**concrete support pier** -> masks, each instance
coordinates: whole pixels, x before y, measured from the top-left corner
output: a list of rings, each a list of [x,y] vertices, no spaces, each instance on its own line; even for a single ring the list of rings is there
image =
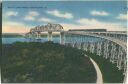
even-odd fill
[[[65,37],[64,32],[60,32],[60,44],[65,44]]]
[[[48,41],[52,41],[52,31],[48,31]]]
[[[41,37],[41,35],[39,31],[37,34],[37,39],[40,39]]]

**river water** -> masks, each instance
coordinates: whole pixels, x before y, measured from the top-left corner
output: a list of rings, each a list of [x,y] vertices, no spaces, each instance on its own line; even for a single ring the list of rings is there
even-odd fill
[[[20,37],[21,38],[15,37],[10,37],[6,38],[2,38],[2,44],[11,44],[15,42],[28,42],[33,40],[31,40],[26,38]],[[55,37],[54,39],[53,37],[53,41],[57,43],[59,42],[59,37]],[[41,37],[41,42],[45,42],[48,41],[46,37],[42,38]]]
[[[27,38],[19,37],[10,37],[6,38],[8,37],[3,37],[2,40],[2,44],[11,44],[15,42],[28,42],[33,41],[31,38],[31,40]],[[94,42],[98,41],[102,41],[98,38],[94,38],[90,37],[92,38],[88,37],[84,39],[84,42],[87,42],[92,40],[93,38],[93,41],[96,41]],[[54,37],[53,40],[54,43],[59,43],[60,41],[60,37]],[[44,42],[48,41],[47,37],[42,37],[44,38],[41,38],[40,42]],[[80,38],[72,38],[72,40],[79,42],[80,40]]]

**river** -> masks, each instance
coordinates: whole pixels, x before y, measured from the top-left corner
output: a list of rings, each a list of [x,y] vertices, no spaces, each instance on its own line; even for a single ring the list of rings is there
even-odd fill
[[[33,41],[31,38],[31,40],[27,38],[21,37],[3,37],[2,40],[2,44],[11,44],[15,42],[28,42]],[[94,42],[98,41],[102,41],[98,38],[91,38],[93,37],[89,38],[91,37],[86,37],[88,38],[84,39],[84,42],[87,42],[92,40],[93,39]],[[59,43],[60,41],[60,37],[53,37],[53,42],[55,43]],[[40,42],[44,42],[48,41],[47,37],[42,37],[40,41]],[[80,38],[73,38],[72,36],[72,40],[79,42],[80,40]],[[69,42],[70,42],[70,41],[69,40]]]

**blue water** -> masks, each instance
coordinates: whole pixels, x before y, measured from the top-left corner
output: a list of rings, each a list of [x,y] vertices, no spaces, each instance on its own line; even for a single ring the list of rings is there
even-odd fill
[[[11,44],[15,42],[36,42],[38,41],[33,39],[23,38],[11,37],[9,38],[2,38],[2,44]],[[99,38],[94,38],[90,37],[92,38],[88,37],[83,40],[85,42],[92,41],[93,38],[93,42],[101,41],[101,39]],[[54,37],[53,40],[54,43],[60,43],[60,37]],[[48,41],[47,37],[43,37],[43,38],[40,39],[42,40],[38,40],[40,42],[44,42]],[[79,38],[73,38],[72,36],[72,40],[75,42],[79,42],[82,40]],[[65,41],[70,43],[70,40],[66,39],[67,40]]]
[[[9,38],[2,38],[2,44],[11,44],[15,42],[28,42],[32,41],[33,41],[33,42],[37,40],[35,40],[24,38],[11,37]],[[59,38],[60,39],[59,37],[54,37],[53,40],[55,43],[59,43],[60,42]],[[46,37],[42,38],[41,38],[40,42],[44,42],[48,41]]]

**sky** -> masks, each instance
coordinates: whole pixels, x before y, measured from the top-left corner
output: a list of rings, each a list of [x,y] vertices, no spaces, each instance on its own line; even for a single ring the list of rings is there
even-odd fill
[[[32,28],[39,25],[46,25],[47,23],[60,24],[63,26],[64,30],[75,29],[106,29],[109,31],[126,31],[127,29],[127,2],[125,1],[68,1],[36,1],[38,2],[32,1],[25,2],[21,1],[3,1],[2,8],[3,8],[2,13],[2,33],[25,33],[29,31]]]

